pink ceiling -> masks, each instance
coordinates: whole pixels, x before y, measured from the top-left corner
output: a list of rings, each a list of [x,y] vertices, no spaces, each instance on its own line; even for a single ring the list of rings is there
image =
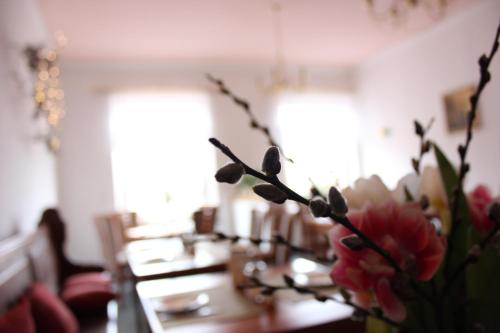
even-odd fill
[[[39,0],[42,12],[50,32],[62,30],[70,40],[63,54],[66,59],[133,60],[191,60],[273,62],[275,46],[273,40],[270,0]],[[386,21],[376,21],[365,9],[365,0],[282,0],[282,22],[286,60],[293,63],[304,64],[342,65],[359,63],[384,48],[395,44],[439,23],[422,10],[413,13],[404,24],[396,25]],[[454,0],[446,15],[451,16],[481,0]]]

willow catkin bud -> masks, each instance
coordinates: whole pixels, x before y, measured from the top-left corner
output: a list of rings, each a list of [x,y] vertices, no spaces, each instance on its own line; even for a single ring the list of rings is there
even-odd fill
[[[334,214],[342,216],[346,214],[348,212],[348,208],[345,200],[340,192],[336,188],[332,186],[329,191],[328,200],[329,198],[330,205]]]
[[[419,167],[420,163],[418,159],[414,158],[411,159],[412,166],[415,172],[418,173],[419,173]]]
[[[316,197],[311,200],[309,204],[309,208],[314,217],[324,217],[328,216],[330,209],[330,207],[326,201],[320,197]]]
[[[421,137],[425,134],[425,132],[423,127],[416,119],[414,122],[415,132],[415,134]]]
[[[425,153],[429,152],[432,146],[430,141],[426,140],[428,141],[425,141],[422,145],[421,149],[423,153]]]
[[[425,194],[421,196],[420,201],[420,205],[423,210],[426,210],[430,205],[430,201],[427,195],[426,196]]]
[[[285,283],[288,287],[293,287],[295,286],[295,282],[293,278],[288,275],[284,274],[283,277],[283,279]]]
[[[483,68],[487,66],[489,61],[488,56],[487,58],[486,54],[484,54],[479,58],[478,63],[479,64],[481,68]]]
[[[489,219],[490,219],[496,223],[500,223],[500,204],[496,202],[494,202],[488,206],[488,215]]]
[[[366,314],[359,309],[355,309],[352,314],[351,319],[353,321],[357,322],[361,322],[365,320],[366,318]]]
[[[481,253],[481,249],[479,245],[477,244],[475,244],[469,249],[468,254],[468,259],[473,263],[477,262]]]
[[[280,204],[286,201],[287,197],[287,194],[282,191],[275,186],[270,184],[260,184],[253,187],[253,191],[258,195],[267,200],[270,201]]]
[[[466,153],[466,149],[465,146],[461,145],[459,145],[457,149],[461,158],[464,159]]]
[[[319,190],[316,186],[313,185],[310,189],[311,198],[312,197],[321,196],[321,194]]]
[[[355,235],[350,235],[352,236],[347,236],[343,238],[340,240],[345,246],[354,251],[358,251],[363,249],[365,248],[365,244],[363,240],[357,236]]]
[[[346,289],[342,288],[340,288],[340,293],[342,297],[346,302],[350,302],[352,297],[352,296]]]
[[[277,289],[275,287],[265,286],[261,291],[261,295],[268,296],[269,296],[273,295],[276,291]]]
[[[325,303],[323,302],[325,302],[329,299],[328,296],[316,294],[315,296],[314,294],[314,297],[317,301]]]
[[[266,174],[270,176],[273,175],[277,175],[281,171],[280,154],[278,147],[274,146],[268,149],[265,154],[262,164],[262,171]]]
[[[244,168],[241,164],[237,163],[230,163],[219,169],[215,175],[216,180],[219,182],[224,183],[234,184],[238,182],[245,172]]]

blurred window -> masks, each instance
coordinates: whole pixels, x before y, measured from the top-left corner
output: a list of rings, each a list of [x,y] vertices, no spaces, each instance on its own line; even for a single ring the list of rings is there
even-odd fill
[[[295,163],[285,162],[285,167],[287,183],[294,189],[302,194],[308,194],[311,184],[308,177],[325,193],[331,185],[343,187],[351,184],[360,174],[360,168],[358,143],[358,127],[356,115],[351,97],[347,95],[301,94],[287,94],[280,97],[277,104],[277,124],[285,154],[293,159]]]
[[[143,221],[150,223],[166,223],[175,224],[181,228],[187,227],[193,211],[203,205],[213,205],[218,203],[217,187],[214,181],[215,165],[215,150],[207,141],[211,135],[212,123],[209,100],[206,95],[195,93],[130,92],[113,94],[110,98],[111,159],[113,176],[115,205],[117,210],[135,211]]]

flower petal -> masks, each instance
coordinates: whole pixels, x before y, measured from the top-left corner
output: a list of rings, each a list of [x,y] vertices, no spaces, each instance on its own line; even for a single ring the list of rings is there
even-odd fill
[[[397,322],[402,322],[406,317],[406,309],[404,305],[394,293],[391,288],[388,279],[380,279],[376,285],[375,289],[375,293],[377,301],[381,307],[384,313],[388,318]]]
[[[418,279],[424,281],[431,279],[438,269],[443,259],[444,255],[444,245],[441,239],[437,236],[432,238],[427,247],[423,251],[419,253],[417,259],[418,275]]]
[[[359,267],[350,262],[343,260],[338,260],[333,266],[330,275],[331,279],[337,284],[341,286],[352,290],[353,291],[365,291],[371,287],[371,282],[369,276]]]

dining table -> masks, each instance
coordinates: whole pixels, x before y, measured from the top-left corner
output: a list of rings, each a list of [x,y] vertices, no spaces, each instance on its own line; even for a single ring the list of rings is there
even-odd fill
[[[186,333],[203,332],[207,333],[252,332],[274,333],[279,332],[344,332],[355,333],[364,331],[363,323],[351,320],[353,312],[352,308],[341,303],[332,301],[320,302],[309,295],[298,294],[293,290],[278,290],[271,296],[262,296],[258,288],[239,289],[234,287],[231,271],[226,271],[144,281],[136,283],[136,291],[147,323],[152,333]],[[336,288],[329,281],[328,274],[329,268],[303,258],[298,258],[286,264],[267,268],[259,273],[259,279],[273,285],[284,285],[283,274],[291,275],[298,283],[318,289],[323,295],[336,295],[341,299]],[[183,300],[189,300],[190,304],[199,305],[180,312],[172,312],[172,306]]]
[[[199,241],[186,245],[186,239],[182,236],[174,237],[142,240],[130,242],[126,245],[125,252],[126,260],[135,281],[173,277],[193,274],[223,271],[226,269],[228,260],[230,255],[230,244],[226,242]]]
[[[152,223],[135,225],[136,226],[131,226],[125,229],[124,234],[126,241],[133,241],[155,239],[159,239],[177,237],[183,233],[192,231],[192,228],[189,223],[177,223],[173,226],[168,224],[156,224]],[[180,226],[187,226],[185,227],[178,227]]]

